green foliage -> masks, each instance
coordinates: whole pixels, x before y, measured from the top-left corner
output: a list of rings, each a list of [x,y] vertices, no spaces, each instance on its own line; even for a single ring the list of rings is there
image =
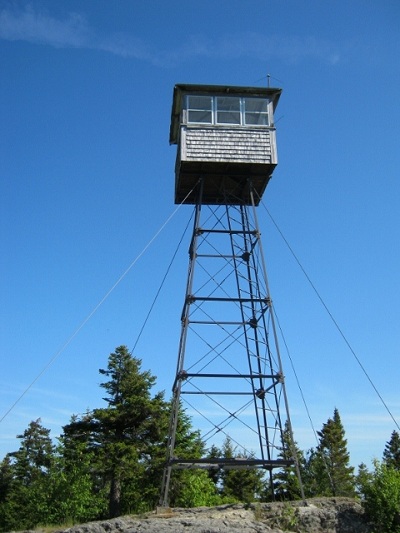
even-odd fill
[[[285,504],[280,517],[279,522],[279,527],[286,531],[296,531],[298,527],[298,514],[295,508],[289,504]]]
[[[23,434],[17,436],[21,441],[19,449],[6,457],[1,466],[1,478],[0,485],[1,489],[0,512],[1,527],[3,531],[19,529],[31,529],[40,523],[44,523],[49,520],[51,512],[51,501],[48,490],[54,458],[54,449],[49,435],[50,431],[42,426],[39,419],[31,422]]]
[[[18,435],[17,438],[21,439],[21,444],[19,450],[10,454],[14,459],[14,469],[17,477],[23,484],[27,485],[41,478],[48,473],[52,463],[53,453],[54,449],[49,435],[50,431],[42,426],[40,419],[32,421],[22,435]]]
[[[273,476],[274,491],[276,499],[287,500],[291,500],[302,499],[301,490],[299,477],[296,468],[295,463],[291,465],[283,468]],[[299,449],[298,445],[292,438],[292,433],[288,422],[286,421],[282,437],[282,448],[277,458],[288,461],[292,461],[296,458],[300,474],[301,481],[303,484],[307,477],[306,466],[306,460],[303,452]]]
[[[390,440],[386,443],[385,448],[383,454],[383,462],[388,466],[390,466],[400,471],[400,435],[397,431],[393,431]]]
[[[181,478],[182,487],[177,498],[175,500],[175,505],[179,507],[190,507],[211,506],[220,504],[222,501],[217,492],[217,488],[205,471],[201,470],[189,470],[184,472]]]
[[[355,480],[356,491],[359,496],[362,496],[365,487],[372,479],[372,474],[368,469],[365,463],[361,463],[358,467],[358,471]]]
[[[105,380],[100,386],[104,389],[106,406],[89,410],[81,416],[73,416],[54,446],[50,438],[50,431],[42,426],[39,420],[33,421],[19,438],[20,446],[18,450],[7,455],[0,463],[0,531],[27,530],[42,525],[71,524],[106,518],[125,513],[139,513],[152,510],[157,505],[165,460],[171,404],[165,401],[163,393],[152,393],[156,378],[149,372],[141,370],[141,360],[131,356],[126,346],[120,346],[109,356],[107,368],[99,370]],[[354,494],[354,479],[339,414],[336,409],[333,418],[328,420],[319,433],[320,442],[316,450],[310,450],[307,457],[290,438],[289,427],[285,427],[280,457],[285,460],[297,455],[306,496]],[[171,480],[169,496],[171,505],[189,507],[217,505],[225,503],[261,501],[266,487],[263,469],[244,468],[240,469],[215,469],[208,472],[196,469],[174,470]],[[397,527],[399,496],[398,435],[395,431],[384,452],[385,463],[372,474],[361,464],[356,480],[359,493],[365,495],[365,504],[370,513],[379,496],[385,500],[378,506],[390,515],[393,527]],[[220,449],[214,444],[207,453],[199,432],[193,429],[191,419],[181,406],[177,423],[175,449],[178,456],[184,458],[214,458],[251,459],[251,454],[237,448],[228,436]],[[300,497],[299,483],[294,467],[290,466],[275,475],[273,480],[276,496],[286,500]],[[288,510],[287,523],[293,527],[294,518]],[[374,516],[379,527],[381,516]]]
[[[143,486],[148,486],[146,475],[146,466],[149,462],[149,455],[164,441],[167,425],[168,407],[163,398],[163,394],[159,393],[152,397],[151,390],[155,382],[155,377],[148,371],[141,371],[141,360],[131,356],[126,346],[120,346],[109,357],[107,369],[100,369],[100,373],[109,379],[100,385],[108,393],[104,399],[108,407],[95,409],[80,420],[76,420],[63,430],[71,437],[83,435],[86,440],[88,451],[94,460],[96,474],[108,488],[108,516],[114,517],[124,512],[136,510],[135,506],[128,502],[123,493],[128,493],[131,501],[143,502]]]
[[[176,506],[187,507],[189,501],[198,502],[192,506],[207,505],[200,502],[209,501],[214,501],[214,497],[217,493],[216,488],[214,483],[209,483],[210,479],[207,473],[196,469],[188,471],[182,470],[173,470],[171,478],[169,493],[169,502],[171,506]],[[193,430],[190,418],[182,407],[180,407],[177,425],[175,448],[176,455],[182,458],[191,458],[195,459],[200,458],[204,455],[205,447],[198,431]],[[164,467],[165,461],[165,445],[162,448],[162,467]],[[198,486],[203,486],[204,495],[199,494]],[[189,487],[193,482],[193,488]],[[172,402],[169,408],[172,409]],[[159,480],[162,478],[160,474]]]
[[[263,490],[264,472],[259,469],[247,469],[223,469],[219,471],[217,479],[215,471],[211,476],[217,483],[221,497],[226,501],[237,501],[246,503],[250,503],[258,500]],[[214,458],[219,457],[229,459],[234,458],[239,459],[250,459],[253,457],[243,450],[239,452],[233,444],[231,439],[228,436],[223,443],[221,450],[215,447],[210,450]]]
[[[310,465],[312,474],[316,476],[319,484],[317,490],[321,496],[343,496],[354,497],[355,491],[354,468],[350,466],[350,458],[347,448],[347,441],[345,438],[345,433],[338,410],[335,408],[333,417],[328,419],[327,423],[323,424],[322,430],[318,432],[319,440],[319,445],[316,452],[312,457],[314,463]]]
[[[13,475],[11,457],[9,453],[2,461],[0,464],[0,504],[6,500],[11,486],[12,485]]]
[[[362,487],[363,499],[363,505],[368,516],[376,529],[376,533],[396,533],[400,532],[400,471],[383,463],[375,461],[374,466],[374,472],[369,476],[363,479]]]
[[[61,435],[51,481],[52,500],[56,503],[52,511],[50,523],[57,524],[69,523],[74,524],[94,520],[106,516],[106,501],[104,492],[99,491],[96,485],[92,466],[95,462],[93,452],[87,451],[87,444],[77,439],[70,439],[65,435]]]
[[[193,430],[191,419],[181,405],[180,407],[177,425],[175,447],[176,455],[182,458],[201,458],[205,452],[205,446],[200,436],[200,432],[197,430]],[[172,409],[172,402],[169,408]]]
[[[91,410],[80,416],[74,416],[64,428],[57,447],[53,446],[48,430],[41,425],[39,420],[32,422],[21,436],[21,447],[0,462],[0,531],[32,529],[40,524],[70,524],[109,517],[121,514],[148,511],[154,508],[158,500],[163,469],[171,404],[165,401],[162,393],[151,394],[156,379],[150,372],[141,370],[141,361],[131,356],[126,346],[120,346],[109,356],[107,368],[99,371],[105,379],[101,386],[105,391],[106,407]],[[204,471],[178,471],[173,484],[173,505],[211,505],[222,502],[215,485]],[[176,435],[176,448],[181,457],[202,457],[205,448],[198,431],[192,429],[191,420],[181,408]]]
[[[311,448],[306,455],[305,475],[304,475],[303,479],[306,497],[328,496],[332,496],[332,488],[326,462],[323,453],[322,455],[318,449]]]

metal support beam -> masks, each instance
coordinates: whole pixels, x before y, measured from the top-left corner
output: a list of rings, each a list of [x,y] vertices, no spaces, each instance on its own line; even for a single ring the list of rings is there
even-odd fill
[[[286,460],[290,453],[283,454],[282,449],[285,445],[283,434],[285,422],[291,427],[283,372],[276,331],[272,300],[269,289],[254,201],[252,205],[202,205],[201,179],[195,209],[194,226],[189,251],[189,269],[181,321],[181,331],[176,372],[173,384],[173,401],[160,506],[169,506],[169,487],[173,469],[194,468],[262,468],[269,472],[272,487],[272,470],[294,464],[293,460]],[[244,453],[244,459],[198,457],[189,459],[176,457],[175,443],[178,417],[182,405],[192,418],[194,427],[199,428],[207,446],[220,443],[218,439],[229,437]]]

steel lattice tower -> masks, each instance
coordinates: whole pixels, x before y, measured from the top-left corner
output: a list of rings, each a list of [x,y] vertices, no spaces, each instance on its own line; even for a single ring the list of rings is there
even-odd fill
[[[175,87],[171,127],[171,141],[178,144],[176,175],[175,202],[194,204],[194,227],[189,249],[189,264],[186,291],[181,318],[181,330],[176,371],[173,387],[173,401],[160,505],[167,507],[172,470],[178,468],[263,468],[272,475],[272,470],[293,464],[293,460],[282,459],[283,431],[286,422],[291,427],[286,391],[256,209],[276,163],[275,129],[273,123],[273,113],[280,94],[280,89],[179,85]],[[178,457],[175,448],[178,419],[181,405],[195,418],[204,441],[211,444],[218,438],[229,436],[234,444],[245,450],[243,459]]]

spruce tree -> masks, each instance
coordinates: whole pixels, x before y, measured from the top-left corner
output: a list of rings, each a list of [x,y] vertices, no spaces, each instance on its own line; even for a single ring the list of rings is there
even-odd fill
[[[50,430],[42,426],[40,419],[31,422],[24,433],[16,436],[20,439],[20,446],[18,450],[9,454],[3,462],[1,471],[2,498],[1,511],[2,519],[1,530],[14,530],[31,529],[41,523],[46,523],[50,521],[52,504],[51,493],[49,489],[52,470],[54,462],[54,448],[50,436]]]
[[[100,385],[106,392],[105,401],[108,407],[95,409],[79,420],[75,421],[64,428],[65,433],[71,436],[83,435],[95,459],[94,467],[100,484],[105,484],[108,491],[108,516],[115,517],[124,512],[133,512],[141,510],[140,506],[143,502],[145,489],[148,485],[147,468],[151,459],[150,455],[155,445],[163,442],[167,428],[168,405],[164,400],[163,393],[158,393],[152,396],[152,390],[156,378],[148,371],[142,371],[140,359],[131,356],[126,346],[120,346],[109,356],[107,368],[98,371],[108,379]]]
[[[273,478],[275,498],[282,500],[292,500],[301,499],[302,496],[300,483],[304,483],[306,476],[305,459],[303,451],[299,449],[297,442],[293,441],[288,420],[285,424],[282,436],[282,445],[279,453],[278,458],[287,461],[292,461],[297,460],[300,476],[300,481],[295,464],[283,468],[274,474]]]
[[[326,473],[322,477],[321,495],[346,496],[355,496],[355,490],[354,469],[350,464],[350,457],[347,448],[347,441],[345,437],[345,431],[337,408],[335,408],[333,416],[323,426],[322,430],[318,432],[319,440],[319,444],[317,450],[317,461],[319,469],[323,466]]]
[[[172,506],[185,507],[208,506],[221,504],[222,502],[217,485],[219,477],[215,470],[211,470],[216,476],[211,475],[211,471],[196,468],[182,469],[172,469],[171,480],[169,490],[169,504]],[[205,444],[201,437],[199,430],[193,429],[191,419],[181,403],[178,416],[175,445],[175,452],[178,457],[189,459],[198,459],[209,456],[206,452]],[[166,441],[162,449],[163,457],[163,467],[165,464]],[[220,451],[216,448],[216,456],[220,456]],[[170,407],[172,410],[172,401]]]
[[[141,360],[131,356],[126,346],[120,346],[109,357],[107,370],[99,369],[100,373],[109,379],[100,385],[106,390],[107,395],[104,399],[109,406],[105,409],[95,409],[94,414],[94,419],[99,425],[101,441],[104,447],[105,457],[108,467],[108,474],[110,483],[109,502],[109,516],[118,516],[122,511],[122,485],[129,477],[131,486],[133,482],[145,477],[145,470],[144,461],[148,452],[148,447],[153,443],[160,440],[164,420],[164,428],[166,421],[166,405],[163,398],[163,394],[158,393],[152,399],[151,391],[156,379],[150,372],[141,370]],[[134,483],[138,494],[140,494],[140,483]],[[134,471],[136,475],[133,480],[132,476]]]
[[[148,371],[142,371],[141,360],[131,356],[126,346],[120,346],[109,356],[107,368],[98,372],[107,379],[100,385],[106,392],[104,399],[108,405],[104,408],[98,408],[88,412],[80,418],[74,417],[68,425],[63,428],[64,453],[68,454],[67,463],[77,453],[83,453],[87,461],[90,456],[90,471],[95,498],[93,511],[100,512],[100,518],[153,510],[160,496],[162,474],[165,463],[171,402],[165,402],[163,393],[151,394],[156,378]],[[199,432],[192,429],[191,420],[181,408],[177,429],[176,447],[181,457],[201,457],[204,452],[204,445],[199,436]],[[187,490],[186,485],[206,487],[203,473],[199,472],[199,480],[193,478],[194,472],[176,471],[171,482],[170,499],[172,504],[184,501],[200,501],[195,492]],[[82,470],[76,479],[86,491],[87,476]],[[102,497],[107,491],[108,509],[102,516]],[[215,495],[215,489],[210,484],[211,496]]]
[[[328,496],[332,495],[331,483],[324,456],[321,453],[318,449],[312,448],[306,452],[305,459],[305,473],[302,479],[303,479],[305,493],[307,497]]]
[[[209,477],[215,485],[217,487],[219,487],[221,479],[221,471],[217,468],[213,468],[208,470],[208,475]],[[214,444],[213,443],[209,449],[208,449],[206,457],[209,459],[216,459],[221,457],[221,450]]]
[[[220,494],[225,501],[237,501],[246,503],[250,503],[259,499],[263,490],[264,472],[256,467],[252,469],[222,469],[220,473]],[[254,457],[244,450],[238,450],[228,435],[222,445],[220,453],[220,457],[229,459],[236,458],[240,463],[240,459],[250,459]],[[213,447],[213,454],[217,451]]]
[[[396,469],[396,470],[400,470],[400,435],[397,431],[393,431],[390,440],[386,443],[385,448],[383,454],[383,461],[388,467],[392,467]]]
[[[53,523],[60,524],[70,521],[74,523],[81,523],[99,519],[107,516],[107,499],[103,483],[99,482],[96,452],[89,444],[90,434],[81,429],[79,434],[70,433],[65,431],[59,438],[59,444],[56,450],[56,457],[52,483],[54,499],[57,503],[53,512]],[[71,426],[79,420],[74,414],[71,418]]]
[[[357,492],[357,494],[362,496],[364,492],[365,488],[371,481],[373,477],[373,475],[368,469],[365,463],[361,463],[358,467],[358,471],[355,479],[355,483]]]
[[[0,531],[9,531],[13,529],[17,529],[14,516],[13,515],[13,511],[10,505],[10,496],[12,491],[13,475],[11,460],[10,454],[7,454],[0,464]]]

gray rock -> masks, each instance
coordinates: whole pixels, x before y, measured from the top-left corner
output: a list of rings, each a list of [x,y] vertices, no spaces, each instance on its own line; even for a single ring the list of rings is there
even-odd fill
[[[261,509],[257,512],[261,515],[264,522],[270,525],[276,525],[285,530],[292,530],[296,532],[319,533],[370,533],[372,530],[365,516],[362,506],[358,501],[348,498],[316,498],[308,500],[306,505],[302,502],[296,502],[261,504]]]
[[[248,506],[240,504],[226,505],[210,508],[180,509],[160,509],[156,512],[147,514],[143,516],[125,516],[110,520],[94,522],[57,531],[60,533],[236,533],[311,533],[371,533],[371,529],[367,522],[361,506],[356,500],[344,498],[320,498],[309,500],[306,506],[302,502],[274,503],[266,503],[254,504]]]

